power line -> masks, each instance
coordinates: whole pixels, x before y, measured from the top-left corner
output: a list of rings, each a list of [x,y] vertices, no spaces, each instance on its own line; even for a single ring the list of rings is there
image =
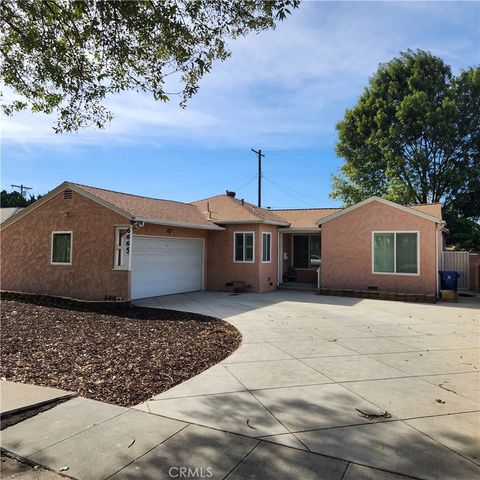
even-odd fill
[[[287,187],[289,191],[292,191],[296,193],[305,197],[308,197],[319,202],[323,202],[324,200],[306,193],[298,191],[289,187],[284,186],[286,189]]]
[[[248,185],[254,180],[257,178],[257,175],[255,175],[245,183],[239,188],[234,191],[238,192],[240,191]]]
[[[267,177],[264,177],[267,181],[288,195],[295,199],[312,208],[315,208],[315,206],[309,203],[297,196],[291,193],[290,191],[283,187],[277,184]]]

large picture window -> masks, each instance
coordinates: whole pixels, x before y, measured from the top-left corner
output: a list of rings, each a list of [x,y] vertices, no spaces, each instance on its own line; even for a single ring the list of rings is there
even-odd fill
[[[254,263],[254,232],[234,232],[234,262],[245,262]]]
[[[68,265],[72,263],[72,232],[52,232],[51,262],[53,264],[66,264]]]
[[[271,263],[271,240],[272,236],[270,232],[263,232],[262,235],[262,262],[265,263]]]
[[[419,273],[419,253],[418,232],[373,232],[373,273],[379,273],[402,274],[410,274],[415,275]]]

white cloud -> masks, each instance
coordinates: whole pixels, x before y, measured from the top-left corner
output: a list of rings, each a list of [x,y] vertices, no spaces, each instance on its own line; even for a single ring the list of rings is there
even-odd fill
[[[183,111],[178,107],[176,97],[169,103],[156,102],[147,94],[123,93],[108,100],[115,117],[105,130],[86,129],[76,133],[56,135],[51,128],[53,119],[41,114],[22,113],[3,120],[2,142],[15,143],[25,148],[38,144],[56,148],[96,144],[107,145],[112,142],[130,144],[135,143],[163,145],[176,139],[186,139],[209,146],[243,146],[262,143],[272,148],[290,148],[331,140],[335,125],[345,108],[353,103],[380,62],[387,61],[401,50],[420,47],[434,51],[455,63],[465,61],[463,53],[470,43],[464,39],[438,35],[434,38],[423,37],[417,29],[423,17],[436,18],[442,21],[449,15],[459,23],[464,18],[457,9],[430,2],[414,5],[410,3],[354,2],[304,2],[298,10],[275,30],[232,41],[232,58],[216,65],[211,73],[201,81],[200,91]]]

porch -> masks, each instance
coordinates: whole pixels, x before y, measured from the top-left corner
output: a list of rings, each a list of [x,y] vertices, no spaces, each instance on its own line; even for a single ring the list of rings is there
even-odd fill
[[[318,288],[320,286],[321,278],[320,272],[321,264],[321,235],[319,229],[312,230],[291,231],[291,229],[279,233],[279,277],[278,281],[280,289],[311,290]]]

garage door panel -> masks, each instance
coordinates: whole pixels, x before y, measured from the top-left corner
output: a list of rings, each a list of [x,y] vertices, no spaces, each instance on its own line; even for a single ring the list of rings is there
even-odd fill
[[[203,239],[187,239],[152,237],[134,236],[132,252],[132,299],[171,294],[199,290],[203,288]]]

